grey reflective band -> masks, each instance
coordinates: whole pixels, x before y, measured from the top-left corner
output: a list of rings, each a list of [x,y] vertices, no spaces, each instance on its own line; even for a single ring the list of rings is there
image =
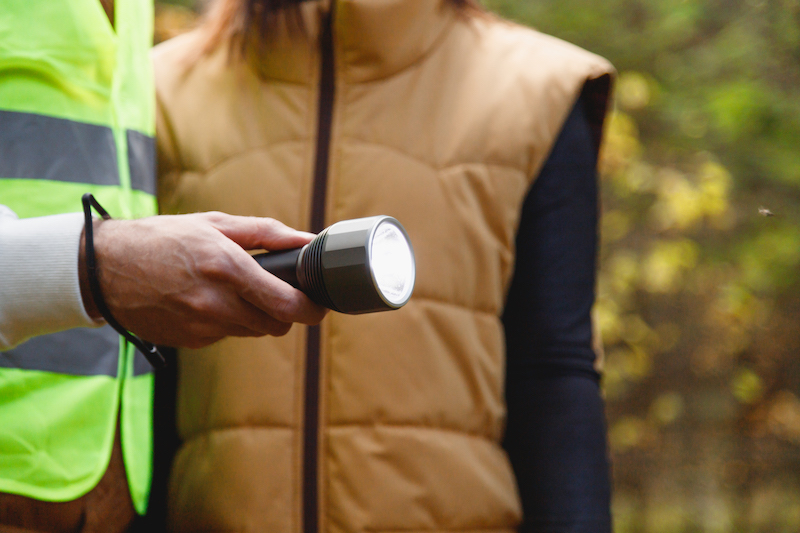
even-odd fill
[[[101,328],[80,328],[33,338],[7,352],[0,352],[0,368],[13,368],[25,370],[37,370],[71,375],[86,376],[102,375],[116,377],[118,369],[120,335],[108,325]],[[153,373],[153,367],[138,350],[132,350],[134,354],[133,375],[138,376]]]
[[[119,336],[109,325],[101,328],[79,328],[33,338],[7,352],[0,352],[0,367],[44,371],[71,375],[86,376],[102,375],[116,377],[119,357]]]
[[[130,173],[131,188],[143,191],[155,196],[157,190],[156,185],[156,172],[155,139],[151,137],[134,130],[127,130],[126,135],[128,150],[128,157]]]
[[[107,127],[36,114],[0,110],[0,178],[43,179],[56,181],[105,185],[120,185],[113,131]]]

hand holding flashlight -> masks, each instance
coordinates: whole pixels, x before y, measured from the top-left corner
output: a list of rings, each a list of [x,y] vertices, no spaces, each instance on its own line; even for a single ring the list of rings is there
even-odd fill
[[[266,273],[253,262],[246,250],[257,249],[277,250],[301,246],[310,241],[313,235],[296,231],[273,219],[235,216],[211,212],[187,215],[149,217],[145,219],[94,221],[94,238],[99,280],[104,298],[112,314],[123,327],[152,343],[169,346],[199,348],[227,336],[284,335],[293,323],[318,324],[327,312],[303,294]],[[84,296],[87,309],[91,313],[91,296]]]

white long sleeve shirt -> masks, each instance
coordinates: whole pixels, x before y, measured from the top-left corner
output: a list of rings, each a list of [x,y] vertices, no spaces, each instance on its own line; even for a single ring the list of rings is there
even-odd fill
[[[76,213],[21,219],[6,206],[0,205],[0,351],[10,349],[32,337],[78,327],[93,327],[99,325],[86,313],[81,296],[78,277],[78,258],[80,239],[84,224],[83,214]]]

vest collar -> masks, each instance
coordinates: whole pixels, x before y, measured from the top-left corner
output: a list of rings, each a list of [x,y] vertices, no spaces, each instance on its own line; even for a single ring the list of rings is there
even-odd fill
[[[364,83],[389,77],[411,66],[431,51],[457,17],[456,9],[446,0],[319,0],[303,2],[301,8],[306,30],[306,36],[294,36],[283,26],[269,43],[268,50],[258,58],[255,66],[264,78],[291,82],[308,83],[317,78],[316,68],[309,69],[308,65],[316,65],[315,57],[319,57],[319,40],[321,24],[333,6],[333,36],[337,75],[346,83]]]
[[[366,82],[388,77],[410,66],[422,58],[434,47],[456,16],[455,10],[447,0],[337,0],[334,15],[334,40],[342,74],[347,82]]]

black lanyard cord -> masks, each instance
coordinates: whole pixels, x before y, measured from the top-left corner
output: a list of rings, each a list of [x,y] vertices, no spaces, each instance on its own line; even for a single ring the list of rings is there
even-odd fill
[[[99,203],[90,192],[82,195],[82,201],[85,218],[85,258],[91,295],[100,314],[110,326],[141,352],[154,368],[163,368],[166,364],[163,356],[155,345],[142,339],[125,329],[112,315],[103,297],[97,273],[97,267],[93,239],[93,224],[91,211],[92,207],[99,213],[104,220],[112,219],[110,215]]]

